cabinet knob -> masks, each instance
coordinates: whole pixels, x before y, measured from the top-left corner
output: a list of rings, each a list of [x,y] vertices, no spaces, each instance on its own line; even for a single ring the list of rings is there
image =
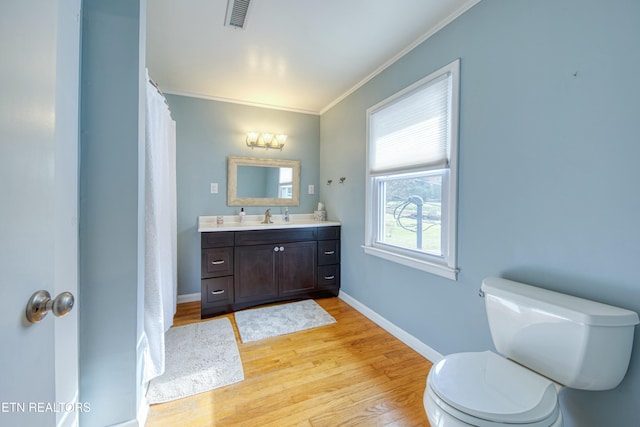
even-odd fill
[[[286,249],[282,246],[279,247],[281,248],[279,248],[281,252],[285,250]]]
[[[277,247],[274,247],[274,251],[277,252],[280,250],[279,247],[275,246]]]

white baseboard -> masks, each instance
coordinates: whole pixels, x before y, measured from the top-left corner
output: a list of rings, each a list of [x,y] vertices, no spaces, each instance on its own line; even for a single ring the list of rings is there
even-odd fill
[[[183,303],[199,301],[201,300],[201,294],[199,293],[195,293],[191,294],[177,295],[177,302],[178,304]]]
[[[435,364],[444,357],[444,356],[415,337],[397,326],[354,298],[340,290],[338,297],[375,323],[407,345],[420,354],[428,360]]]

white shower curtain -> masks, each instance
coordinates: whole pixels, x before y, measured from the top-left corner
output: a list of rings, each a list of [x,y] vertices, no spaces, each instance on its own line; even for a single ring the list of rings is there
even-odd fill
[[[145,246],[144,333],[146,337],[146,344],[144,352],[143,384],[163,373],[165,368],[164,334],[172,325],[177,303],[177,241],[176,184],[176,128],[165,99],[151,83],[147,71],[146,128],[145,225]]]

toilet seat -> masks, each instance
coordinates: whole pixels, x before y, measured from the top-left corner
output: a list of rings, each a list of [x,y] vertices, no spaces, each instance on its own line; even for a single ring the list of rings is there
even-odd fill
[[[447,413],[471,425],[495,426],[504,425],[535,426],[550,426],[559,418],[559,411],[556,384],[544,377],[492,352],[487,351],[476,353],[459,353],[447,356],[433,366],[429,374],[427,392],[434,403]]]

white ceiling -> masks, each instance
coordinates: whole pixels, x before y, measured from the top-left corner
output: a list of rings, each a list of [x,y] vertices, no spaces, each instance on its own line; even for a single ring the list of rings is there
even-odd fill
[[[473,5],[479,0],[253,0],[250,5],[244,30],[224,25],[227,0],[149,0],[147,4],[147,64],[151,76],[164,92],[222,100],[318,114],[324,111],[414,46]]]

